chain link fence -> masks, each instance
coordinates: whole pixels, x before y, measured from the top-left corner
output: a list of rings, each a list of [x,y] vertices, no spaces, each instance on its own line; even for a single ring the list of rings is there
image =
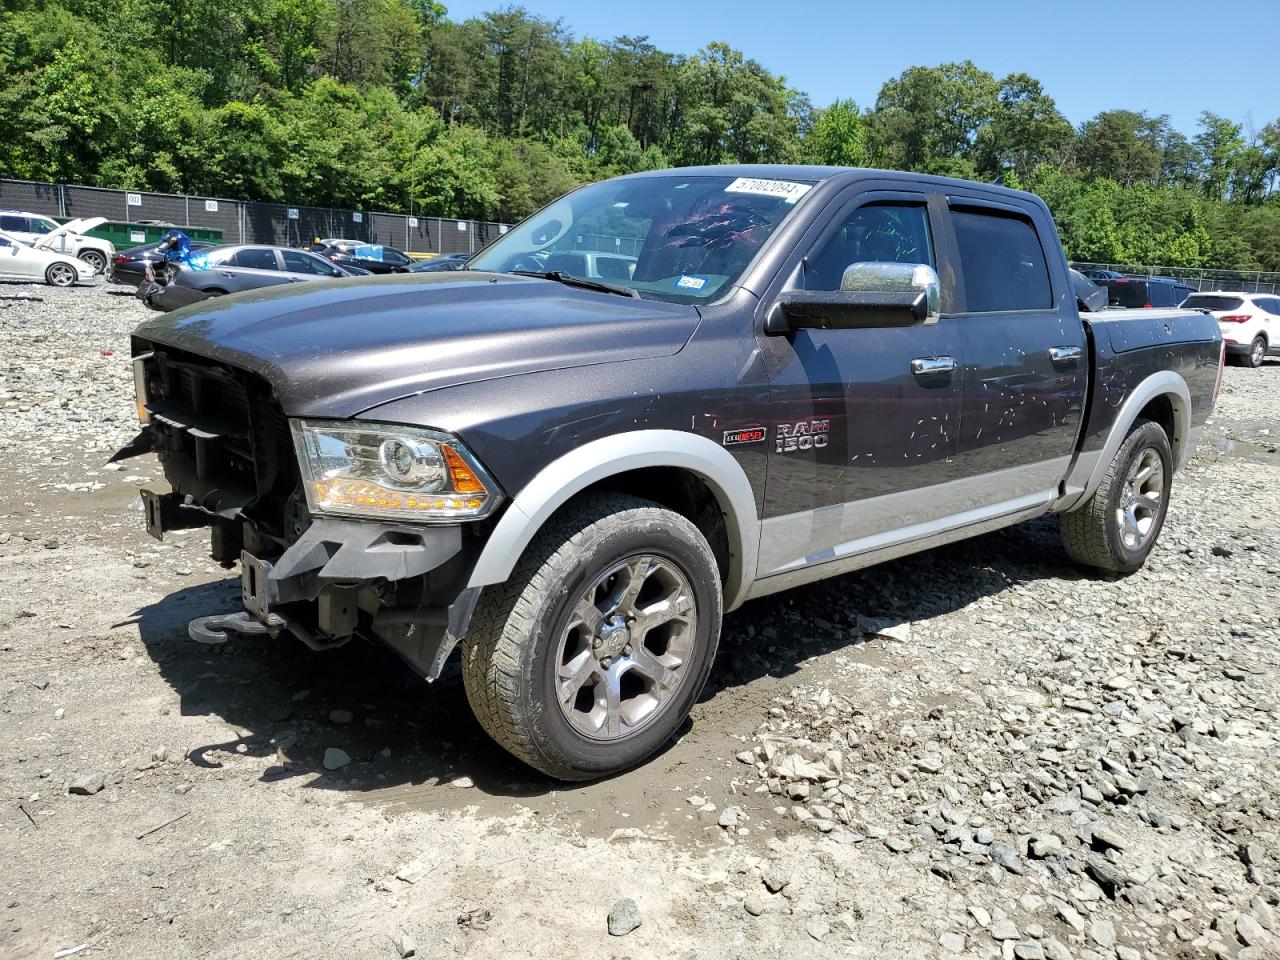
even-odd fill
[[[508,230],[507,224],[456,219],[242,201],[228,199],[0,179],[0,207],[62,218],[106,217],[110,221],[137,223],[149,221],[222,230],[223,242],[302,246],[318,238],[344,238],[394,247],[415,254],[473,253]]]
[[[1280,294],[1280,273],[1272,272],[1224,270],[1202,268],[1182,268],[1153,265],[1134,265],[1079,262],[1072,262],[1072,266],[1083,272],[1103,270],[1134,277],[1147,278],[1159,277],[1176,279],[1201,291],[1224,290],[1252,293]]]

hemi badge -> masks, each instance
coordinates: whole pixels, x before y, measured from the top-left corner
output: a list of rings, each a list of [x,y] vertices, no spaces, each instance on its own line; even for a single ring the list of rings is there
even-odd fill
[[[761,442],[766,438],[767,429],[762,427],[752,427],[735,430],[725,431],[723,441],[724,446]]]

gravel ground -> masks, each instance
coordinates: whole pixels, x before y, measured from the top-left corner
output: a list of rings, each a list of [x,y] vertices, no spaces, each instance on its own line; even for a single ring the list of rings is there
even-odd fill
[[[144,535],[136,489],[159,473],[149,456],[110,470],[105,458],[134,434],[127,334],[147,311],[111,288],[63,290],[0,284],[6,363],[0,391],[0,795],[0,957],[47,957],[85,944],[81,957],[401,956],[600,957],[1239,958],[1280,957],[1280,686],[1279,361],[1257,370],[1230,368],[1206,445],[1177,482],[1163,539],[1145,570],[1124,580],[1087,576],[1068,562],[1047,519],[750,604],[727,619],[721,658],[686,735],[646,767],[604,783],[568,788],[534,776],[490,744],[470,717],[456,677],[427,688],[372,647],[315,655],[289,641],[201,648],[185,639],[187,619],[237,607],[237,579],[209,562],[199,532],[156,543]]]

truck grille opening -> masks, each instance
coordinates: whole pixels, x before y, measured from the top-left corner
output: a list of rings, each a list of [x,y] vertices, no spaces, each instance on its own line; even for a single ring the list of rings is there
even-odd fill
[[[299,482],[289,424],[265,379],[206,358],[165,347],[154,347],[144,365],[148,409],[151,414],[154,447],[175,490],[190,497],[197,507],[230,519],[243,512],[277,536],[285,536],[288,502]]]

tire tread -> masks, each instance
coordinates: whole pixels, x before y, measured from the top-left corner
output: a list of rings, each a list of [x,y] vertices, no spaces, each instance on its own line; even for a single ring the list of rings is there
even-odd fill
[[[578,781],[595,777],[541,751],[531,734],[534,719],[524,707],[521,695],[523,650],[536,628],[539,612],[557,586],[554,573],[569,563],[587,540],[607,532],[607,528],[624,523],[628,526],[658,519],[685,525],[697,535],[711,570],[716,570],[713,552],[690,521],[648,500],[627,495],[607,493],[589,496],[553,516],[534,538],[505,582],[484,587],[462,649],[463,688],[481,728],[499,745],[525,763],[555,778]]]
[[[1142,434],[1150,427],[1163,434],[1163,428],[1153,421],[1138,418],[1108,467],[1097,489],[1087,503],[1073,510],[1058,515],[1061,538],[1066,551],[1072,560],[1084,565],[1111,572],[1128,573],[1139,568],[1122,562],[1111,549],[1110,526],[1112,520],[1110,516],[1112,492],[1116,484],[1123,483],[1123,475]]]

